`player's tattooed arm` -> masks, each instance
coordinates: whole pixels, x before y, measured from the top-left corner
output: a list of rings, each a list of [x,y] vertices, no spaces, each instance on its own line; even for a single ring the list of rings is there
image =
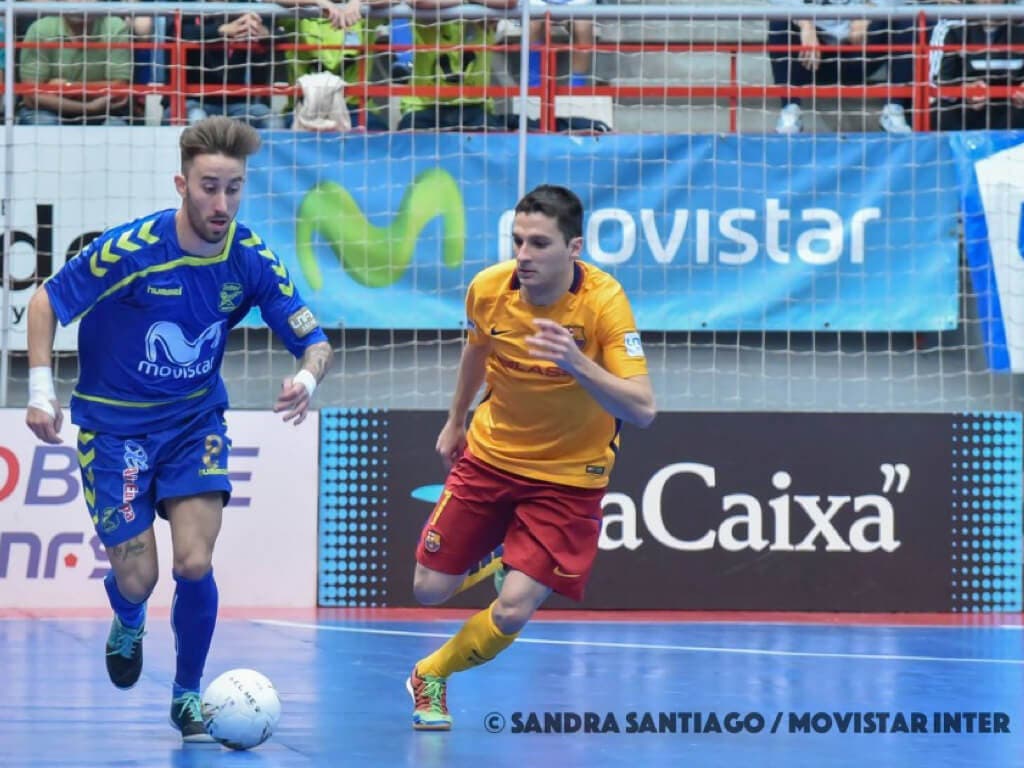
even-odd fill
[[[333,354],[328,342],[317,342],[306,348],[300,362],[301,368],[295,376],[286,378],[273,408],[274,412],[283,413],[283,420],[293,422],[296,426],[304,421],[313,393],[326,374]]]
[[[309,346],[305,351],[301,363],[301,368],[310,372],[316,379],[318,383],[322,381],[330,366],[333,354],[330,344],[326,342],[319,342]]]

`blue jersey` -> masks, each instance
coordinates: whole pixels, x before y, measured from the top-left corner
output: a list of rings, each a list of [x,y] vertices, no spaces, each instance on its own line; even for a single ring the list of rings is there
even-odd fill
[[[106,231],[45,283],[52,307],[62,326],[78,319],[79,380],[71,401],[72,421],[84,429],[124,435],[143,434],[190,418],[203,411],[227,408],[228,396],[219,372],[229,332],[254,306],[258,306],[265,321],[297,358],[309,345],[327,340],[310,310],[306,308],[285,267],[259,236],[237,221],[230,226],[222,253],[209,258],[185,254],[177,238],[174,210],[165,210]]]

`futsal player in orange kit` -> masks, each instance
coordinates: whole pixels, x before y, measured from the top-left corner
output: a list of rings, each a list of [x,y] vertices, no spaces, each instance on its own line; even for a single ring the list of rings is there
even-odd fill
[[[406,686],[414,701],[413,727],[422,730],[449,730],[453,722],[446,705],[447,677],[491,660],[512,643],[551,591],[581,601],[598,547],[604,494],[619,445],[619,429],[623,421],[646,428],[655,417],[655,403],[640,338],[628,300],[616,279],[581,260],[583,212],[579,198],[567,188],[545,185],[532,190],[516,205],[513,229],[515,258],[483,270],[472,280],[466,299],[469,330],[448,419],[435,447],[450,471],[442,494],[423,529],[417,549],[414,591],[419,602],[429,605],[441,604],[464,586],[469,568],[501,545],[506,576],[495,602],[469,619],[442,647],[414,665]],[[467,414],[484,382],[487,389],[466,432]]]

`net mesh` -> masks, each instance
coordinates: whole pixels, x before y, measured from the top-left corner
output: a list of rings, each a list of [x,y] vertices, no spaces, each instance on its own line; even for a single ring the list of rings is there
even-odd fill
[[[899,138],[879,132],[884,105],[913,95],[915,107],[947,105],[927,88],[940,79],[941,51],[908,50],[912,81],[893,85],[891,63],[838,91],[825,88],[803,98],[803,135],[780,165],[779,154],[749,152],[745,143],[728,156],[710,135],[761,136],[775,131],[785,90],[772,73],[768,18],[688,18],[682,11],[644,19],[641,5],[586,20],[585,7],[572,10],[593,32],[554,14],[530,31],[542,43],[540,82],[522,111],[513,99],[529,70],[520,71],[518,11],[461,28],[456,48],[441,32],[452,20],[418,19],[386,11],[324,43],[315,43],[300,14],[254,15],[250,37],[220,27],[247,16],[243,8],[219,18],[183,3],[181,13],[147,16],[138,5],[110,3],[111,15],[84,40],[47,37],[38,28],[47,15],[18,7],[5,67],[18,65],[2,155],[9,234],[7,309],[8,406],[25,404],[24,308],[34,287],[101,229],[177,202],[171,181],[176,169],[176,131],[194,109],[229,103],[266,129],[263,156],[269,182],[253,186],[241,217],[258,228],[290,233],[295,215],[282,188],[328,180],[353,157],[371,157],[345,177],[370,226],[391,226],[416,169],[443,166],[461,183],[478,183],[464,198],[467,221],[494,214],[517,189],[520,165],[528,183],[567,179],[589,208],[588,257],[614,270],[626,240],[635,238],[636,281],[628,289],[634,304],[655,305],[685,286],[697,296],[737,272],[727,258],[742,251],[744,240],[726,236],[722,216],[744,206],[747,179],[760,174],[766,197],[789,198],[793,177],[812,175],[816,181],[804,195],[807,207],[861,194],[877,166],[849,161],[840,175],[824,159],[840,129],[843,143],[867,156]],[[915,204],[866,229],[866,253],[897,252],[915,238],[917,252],[940,251],[955,240],[956,302],[945,327],[895,330],[772,329],[749,319],[725,329],[693,322],[687,330],[645,325],[643,339],[661,409],[838,410],[940,410],[1017,409],[1021,401],[1020,377],[992,369],[984,312],[996,287],[968,271],[964,232],[941,233],[942,202],[957,162],[949,151],[933,151],[896,160]],[[336,353],[335,366],[316,395],[320,406],[447,408],[463,336],[455,327],[358,327],[341,315],[323,319]],[[441,142],[433,131],[405,131],[400,124],[420,86],[411,48],[432,46],[437,60],[458,49],[460,67],[488,57],[490,100],[505,129],[453,143]],[[443,267],[445,228],[437,221],[424,223],[403,285],[410,300],[460,297],[473,273],[508,251],[497,220],[488,222],[455,271]],[[263,327],[246,327],[231,333],[224,374],[236,408],[267,408],[295,361]],[[299,74],[324,70],[325,50],[340,56],[350,114],[357,127],[385,128],[314,140],[290,130]],[[612,127],[599,152],[578,153],[579,143],[594,144],[589,132],[559,151],[536,151],[532,139],[518,146],[511,116],[524,111],[543,129],[559,128],[555,118],[583,117]],[[446,103],[466,102],[460,113],[466,120],[482,93],[468,70],[432,94]],[[59,343],[54,368],[65,402],[78,371],[72,334]],[[88,125],[47,125],[44,115],[53,98],[76,100]],[[42,71],[51,51],[72,60],[87,51],[88,82],[66,78],[72,70]],[[201,72],[190,44],[221,45],[230,56],[221,70]],[[675,136],[674,141],[642,145],[643,172],[637,173],[637,147],[615,139],[635,134]],[[757,211],[757,259],[768,262],[767,201]],[[710,153],[711,179],[674,171],[700,153]],[[294,146],[310,140],[336,145],[311,166]],[[909,41],[930,40],[937,25],[922,18]],[[887,290],[898,296],[914,274],[896,271]],[[786,303],[823,302],[829,291],[786,298]],[[908,196],[905,187],[879,190],[880,201]],[[282,253],[294,251],[295,242],[278,238],[271,244]],[[682,210],[688,218],[678,243],[671,244]],[[665,187],[652,203],[643,203],[653,183]],[[843,297],[869,309],[873,296]],[[912,128],[928,127],[916,112],[907,116]],[[942,134],[929,134],[916,144],[946,142]],[[609,213],[594,227],[597,212],[625,211],[622,221]],[[321,234],[313,245],[323,256],[329,247]],[[771,273],[753,270],[750,287]],[[700,240],[701,209],[710,233]],[[697,272],[712,275],[697,287]]]

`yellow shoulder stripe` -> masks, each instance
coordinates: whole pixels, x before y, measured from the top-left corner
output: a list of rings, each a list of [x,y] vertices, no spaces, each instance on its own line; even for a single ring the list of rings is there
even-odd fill
[[[94,252],[90,260],[90,270],[95,277],[101,278],[106,275],[108,268],[101,266],[100,262],[107,264],[116,264],[122,256],[140,250],[144,244],[153,245],[161,239],[157,236],[150,231],[155,220],[148,220],[137,230],[125,230],[116,240],[116,246],[114,238],[107,240],[99,252]],[[142,243],[136,242],[136,236]]]
[[[127,275],[101,293],[91,305],[71,321],[81,320],[98,304],[107,297],[133,282],[150,274],[165,272],[184,266],[193,267],[211,266],[226,261],[230,253],[236,226],[233,221],[226,236],[224,251],[214,257],[184,256],[167,262],[156,264],[136,272]],[[100,256],[103,261],[110,263],[116,263],[122,257],[112,254],[108,255],[112,240],[106,243]],[[98,267],[95,252],[90,262],[90,268],[94,275],[101,277],[107,272],[107,268]]]

